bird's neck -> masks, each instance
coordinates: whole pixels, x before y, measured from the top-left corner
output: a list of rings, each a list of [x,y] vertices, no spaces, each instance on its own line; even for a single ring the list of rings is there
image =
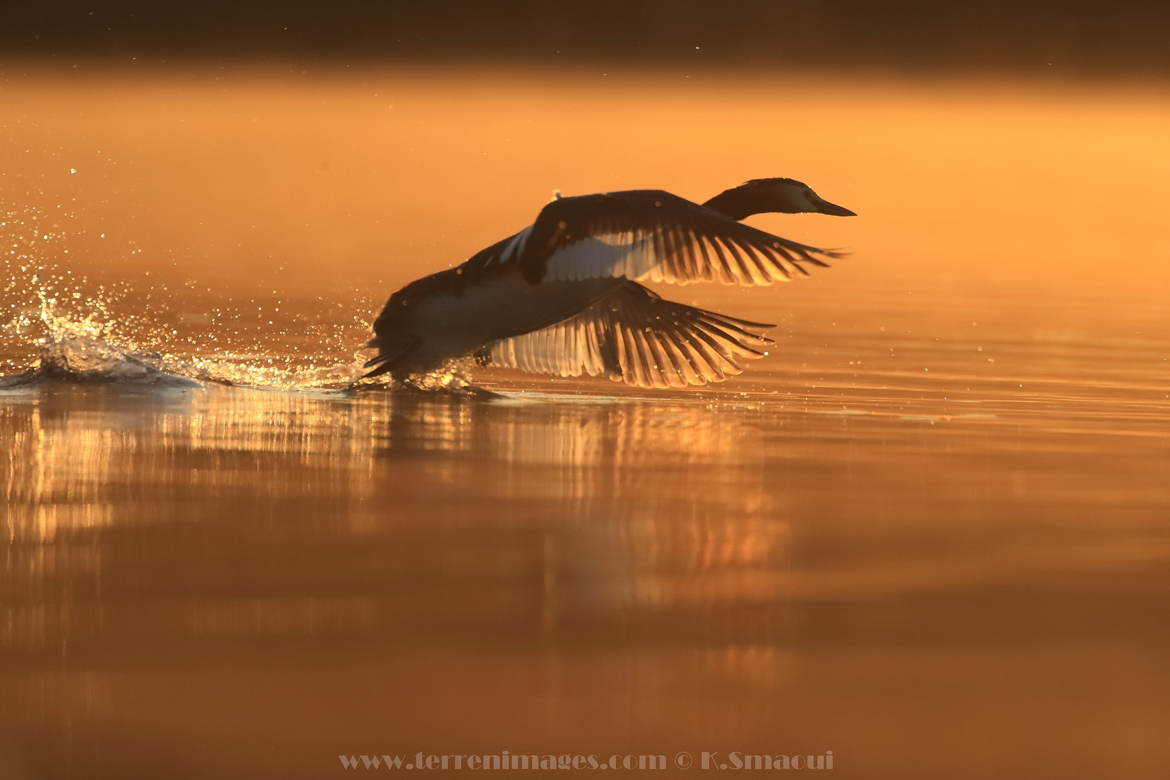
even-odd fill
[[[738,221],[755,214],[764,213],[798,213],[806,210],[793,206],[788,202],[790,198],[782,195],[778,198],[774,193],[770,196],[762,192],[751,183],[726,190],[707,201],[703,205]]]
[[[737,221],[741,220],[754,213],[742,188],[732,188],[721,193],[702,204],[706,207],[719,212]]]

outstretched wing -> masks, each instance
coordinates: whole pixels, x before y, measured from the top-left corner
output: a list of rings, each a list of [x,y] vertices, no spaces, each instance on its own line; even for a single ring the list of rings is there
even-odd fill
[[[709,384],[743,372],[742,361],[764,356],[762,348],[774,342],[757,332],[774,326],[741,320],[665,300],[637,283],[627,282],[573,317],[546,328],[487,344],[476,356],[481,365],[494,365],[563,376],[602,375],[633,386],[662,388]]]
[[[788,280],[796,274],[807,275],[806,265],[826,266],[825,258],[839,257],[839,253],[794,242],[745,225],[722,213],[663,191],[640,190],[564,198],[548,203],[530,228],[510,238],[496,251],[501,262],[519,261],[530,280],[571,280],[602,277],[623,277],[635,280],[684,284],[708,280],[750,286]]]

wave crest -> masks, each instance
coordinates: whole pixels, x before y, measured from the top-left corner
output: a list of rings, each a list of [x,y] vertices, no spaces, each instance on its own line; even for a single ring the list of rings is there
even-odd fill
[[[1,380],[0,387],[11,387],[34,383],[40,380],[126,384],[173,387],[198,387],[201,383],[194,379],[165,371],[162,367],[162,356],[156,353],[123,351],[99,338],[81,334],[71,334],[48,342],[36,364],[28,372]]]

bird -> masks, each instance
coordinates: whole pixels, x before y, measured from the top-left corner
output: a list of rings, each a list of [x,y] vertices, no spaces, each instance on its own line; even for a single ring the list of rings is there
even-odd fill
[[[602,376],[638,388],[680,388],[706,385],[743,372],[744,361],[762,357],[772,340],[763,333],[776,325],[750,321],[666,300],[642,284],[714,282],[745,286],[763,286],[808,274],[808,267],[824,267],[844,253],[795,242],[744,224],[741,219],[760,213],[813,213],[855,217],[853,211],[825,200],[806,184],[791,178],[758,178],[725,190],[701,204],[663,190],[626,190],[576,196],[553,195],[532,224],[478,252],[462,264],[413,281],[392,294],[373,324],[374,338],[366,345],[377,350],[363,379],[385,375],[405,386],[458,360],[472,358],[479,364],[561,376]]]

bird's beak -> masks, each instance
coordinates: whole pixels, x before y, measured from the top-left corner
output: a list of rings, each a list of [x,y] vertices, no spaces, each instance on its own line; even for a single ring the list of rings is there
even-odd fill
[[[856,216],[856,213],[844,207],[832,203],[818,197],[815,202],[817,212],[829,215],[840,216]]]

